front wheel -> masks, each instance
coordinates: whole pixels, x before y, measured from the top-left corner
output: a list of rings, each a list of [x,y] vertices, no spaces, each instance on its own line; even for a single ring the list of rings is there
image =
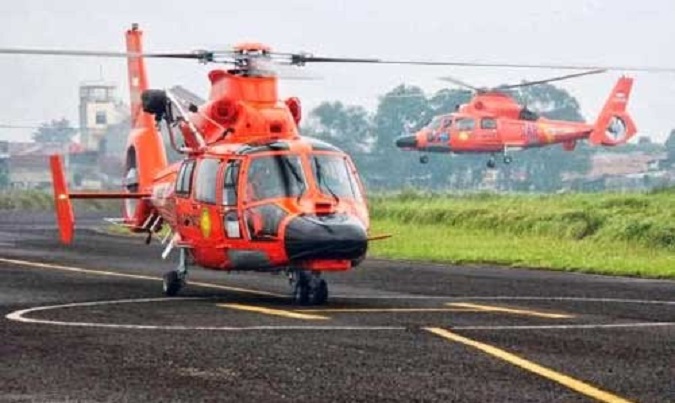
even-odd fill
[[[314,305],[322,305],[326,303],[328,299],[328,287],[326,282],[324,279],[320,279],[313,287],[311,287],[308,300],[309,304]]]
[[[163,279],[163,293],[167,296],[175,296],[179,292],[182,287],[183,283],[179,275],[176,271],[171,271],[164,274]]]

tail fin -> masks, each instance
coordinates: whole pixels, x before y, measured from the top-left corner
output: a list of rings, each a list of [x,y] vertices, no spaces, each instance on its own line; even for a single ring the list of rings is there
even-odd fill
[[[142,107],[141,96],[143,92],[148,89],[148,82],[145,67],[144,59],[141,57],[130,57],[127,59],[128,69],[128,79],[130,94],[132,128],[141,127],[145,126],[145,120],[151,115],[142,114]],[[143,33],[139,28],[137,24],[133,24],[131,29],[126,32],[126,45],[128,53],[140,54],[143,52],[142,39]]]
[[[61,161],[60,155],[52,155],[50,158],[50,166],[51,170],[54,193],[55,210],[58,224],[61,242],[67,244],[71,243],[73,237],[74,223],[74,217],[72,207],[68,193],[67,185]]]
[[[626,109],[633,83],[633,79],[625,76],[619,79],[604,106],[594,126],[589,139],[592,144],[597,145],[613,146],[624,143],[630,139],[637,131],[635,124]]]
[[[132,129],[128,137],[125,168],[125,179],[127,191],[131,193],[149,193],[156,174],[167,166],[167,159],[163,140],[156,127],[156,123],[153,116],[143,111],[141,97],[142,93],[148,89],[148,81],[146,73],[144,59],[140,57],[130,56],[128,60],[128,68],[130,93]],[[151,208],[148,201],[141,200],[137,203],[133,202],[125,203],[124,212],[125,220],[131,225],[139,225],[145,221]],[[143,50],[142,45],[142,37],[143,33],[135,23],[126,33],[126,44],[128,53],[141,54]]]

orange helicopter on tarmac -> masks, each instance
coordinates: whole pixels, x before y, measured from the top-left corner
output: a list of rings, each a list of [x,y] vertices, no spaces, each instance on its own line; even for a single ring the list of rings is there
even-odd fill
[[[320,57],[305,53],[278,53],[261,44],[246,43],[226,51],[202,51],[182,53],[142,53],[142,30],[135,24],[126,33],[127,52],[33,49],[0,49],[0,54],[96,57],[123,57],[128,63],[132,126],[126,147],[124,190],[119,192],[69,192],[60,156],[50,156],[57,219],[62,242],[71,243],[74,233],[73,199],[105,198],[125,200],[121,222],[135,232],[147,233],[147,242],[165,226],[169,229],[164,241],[163,259],[176,249],[180,253],[178,266],[163,276],[163,292],[174,296],[186,283],[188,263],[214,270],[285,271],[289,275],[294,300],[301,304],[323,304],[328,299],[328,286],[320,274],[325,271],[346,271],[358,265],[365,257],[369,241],[381,238],[369,235],[369,218],[364,188],[349,156],[330,144],[300,135],[301,106],[298,98],[278,99],[277,78],[272,68],[277,65],[303,66],[307,63],[367,63],[419,65],[513,67],[509,64],[397,61],[370,59]],[[230,64],[230,69],[213,69],[208,76],[211,86],[209,99],[202,103],[199,98],[181,89],[150,90],[144,64],[145,58],[190,59],[205,63],[214,62]],[[481,95],[465,112],[484,117],[508,117],[517,123],[518,106],[505,100],[496,111],[494,102],[500,95]],[[604,114],[596,127],[604,129],[615,114],[622,119],[631,134],[635,130],[627,116],[619,112],[628,95],[630,81],[623,80],[611,103],[611,116]],[[159,129],[167,130],[172,148],[185,157],[179,162],[169,165]],[[430,139],[425,135],[419,139],[426,148]],[[541,132],[538,128],[531,137],[539,139]],[[406,142],[405,147],[414,147],[418,143]],[[459,127],[459,116],[453,121]]]
[[[511,89],[556,81],[605,72],[604,68],[549,79],[502,86],[492,89],[477,88],[451,77],[441,78],[472,90],[477,93],[469,103],[459,106],[455,112],[437,116],[426,126],[413,135],[402,136],[396,139],[396,146],[402,149],[426,152],[453,153],[490,153],[487,168],[496,168],[495,154],[501,153],[505,164],[512,163],[512,158],[509,152],[529,148],[561,144],[566,151],[573,151],[578,141],[587,139],[593,145],[613,146],[625,143],[636,133],[635,124],[626,110],[633,82],[631,78],[621,77],[616,84],[596,121],[592,124],[567,121],[551,120],[541,117],[526,107],[519,104],[506,92]],[[428,155],[421,155],[420,163],[428,163]]]
[[[336,147],[316,139],[300,136],[301,104],[297,98],[278,100],[277,77],[272,68],[278,64],[304,67],[305,63],[382,63],[427,64],[407,61],[399,62],[364,59],[316,57],[306,53],[277,53],[259,43],[243,43],[228,51],[200,51],[185,53],[142,53],[142,30],[135,24],[126,33],[127,52],[105,52],[81,50],[0,49],[0,54],[100,57],[122,57],[127,59],[131,102],[132,129],[128,137],[125,159],[125,189],[121,192],[69,192],[60,155],[50,156],[57,218],[61,241],[69,244],[73,239],[75,223],[71,200],[101,198],[125,200],[121,223],[135,232],[148,233],[147,242],[165,226],[169,227],[163,258],[176,248],[180,254],[178,267],[163,276],[163,292],[174,296],[186,284],[188,261],[207,269],[227,271],[286,271],[289,275],[294,300],[301,304],[324,304],[328,297],[328,286],[320,274],[325,271],[346,271],[358,265],[365,257],[369,241],[386,237],[369,237],[369,218],[364,189],[351,158]],[[204,63],[215,62],[233,65],[230,69],[214,69],[208,75],[211,85],[209,100],[201,104],[198,97],[182,89],[149,90],[144,58],[193,59]],[[169,165],[160,131],[167,130],[172,148],[185,157],[182,161]]]

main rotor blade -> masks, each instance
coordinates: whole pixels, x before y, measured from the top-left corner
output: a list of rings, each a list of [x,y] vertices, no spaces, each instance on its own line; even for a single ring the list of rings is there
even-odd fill
[[[604,69],[597,69],[584,72],[565,75],[542,80],[530,81],[524,82],[519,84],[503,85],[499,86],[494,89],[498,90],[505,90],[536,85],[559,81],[560,81],[579,77],[604,73],[608,70]]]
[[[184,52],[150,53],[134,53],[111,51],[70,50],[40,49],[18,48],[0,48],[0,54],[33,55],[56,56],[96,57],[131,58],[135,57],[152,58],[196,59],[197,60],[211,61],[213,58],[213,52],[206,51]]]
[[[375,58],[354,58],[332,57],[319,57],[303,53],[292,54],[284,53],[276,53],[281,56],[290,56],[291,60],[290,63],[296,65],[303,65],[307,63],[349,63],[372,64],[409,65],[432,66],[482,67],[527,69],[525,68],[536,69],[573,70],[610,70],[631,71],[654,72],[668,72],[675,73],[675,67],[643,66],[636,65],[632,66],[612,65],[603,66],[599,65],[553,64],[531,63],[507,63],[472,61],[427,61],[405,60],[391,60]]]

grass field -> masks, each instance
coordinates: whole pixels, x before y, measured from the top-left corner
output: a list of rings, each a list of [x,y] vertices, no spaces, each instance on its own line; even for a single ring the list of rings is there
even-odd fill
[[[501,265],[649,277],[675,278],[675,188],[651,193],[612,194],[510,195],[479,194],[460,196],[424,194],[408,192],[392,195],[376,195],[369,198],[373,234],[394,234],[393,238],[371,243],[370,256],[464,264],[488,263]],[[0,192],[0,209],[33,210],[53,209],[51,193],[32,191]],[[119,211],[118,201],[77,201],[77,210]]]
[[[10,191],[0,191],[0,210],[42,211],[47,210],[53,210],[54,203],[53,196],[51,191],[30,190],[14,190]],[[86,200],[73,200],[73,206],[78,211],[110,211],[119,213],[121,205],[119,201],[90,199]]]
[[[370,197],[373,234],[392,233],[394,238],[372,243],[370,256],[455,263],[496,263],[504,265],[636,276],[675,278],[675,191],[665,190],[659,192],[636,194],[509,195],[505,196],[482,194],[464,196],[430,195],[407,193],[396,195]]]

